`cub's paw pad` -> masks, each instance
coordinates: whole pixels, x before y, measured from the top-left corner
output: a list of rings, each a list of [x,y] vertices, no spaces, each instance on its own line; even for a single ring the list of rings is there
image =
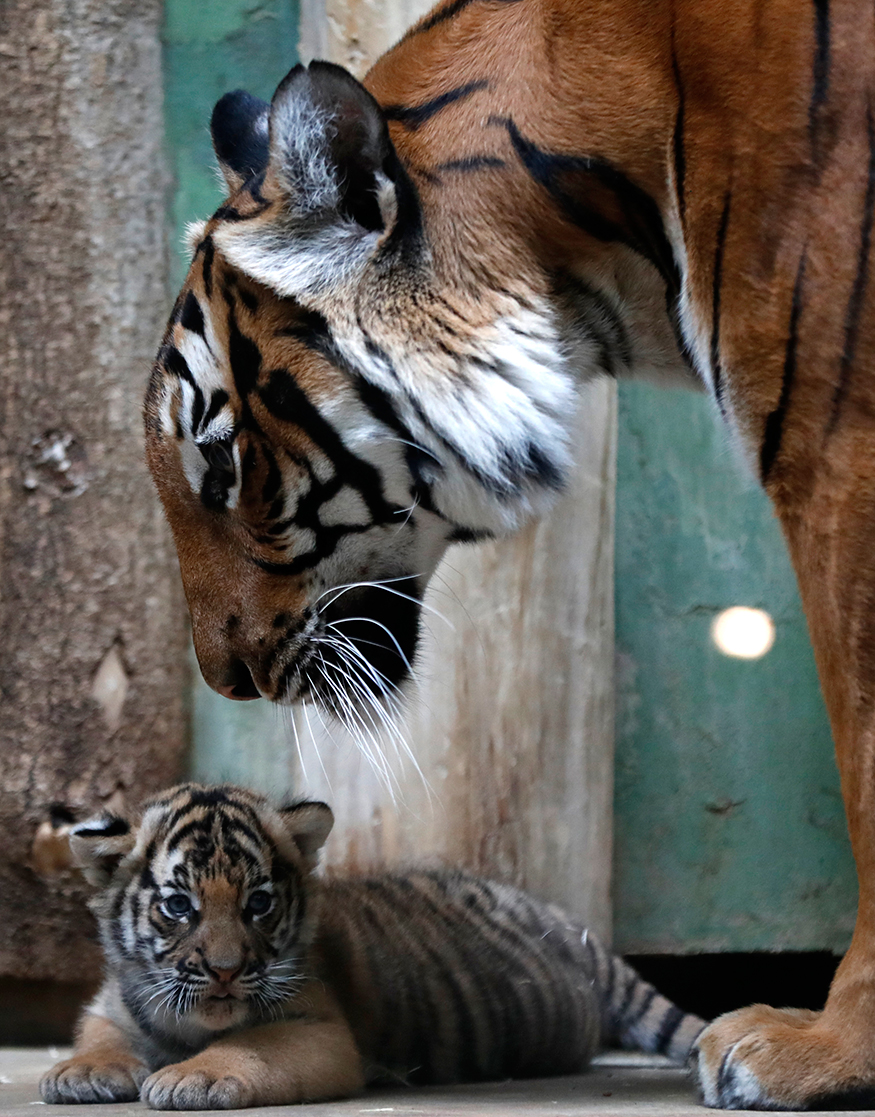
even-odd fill
[[[690,1060],[703,1103],[713,1108],[755,1110],[855,1109],[868,1107],[875,1098],[875,1090],[866,1082],[868,1067],[855,1068],[851,1059],[843,1058],[841,1038],[822,1025],[819,1013],[803,1010],[777,1010],[760,1004],[720,1016],[699,1035]]]
[[[140,1087],[147,1074],[146,1068],[134,1063],[98,1063],[82,1058],[74,1058],[58,1064],[42,1077],[39,1087],[41,1097],[45,1102],[54,1104],[73,1103],[99,1103],[136,1101],[140,1095]]]
[[[207,1110],[244,1108],[252,1104],[252,1091],[241,1079],[231,1075],[217,1075],[204,1070],[190,1069],[181,1064],[164,1067],[147,1078],[140,1091],[140,1098],[153,1109],[168,1110]]]

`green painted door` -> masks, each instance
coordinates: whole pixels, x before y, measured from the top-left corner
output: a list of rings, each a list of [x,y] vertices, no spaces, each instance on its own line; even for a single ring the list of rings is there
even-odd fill
[[[780,531],[767,499],[739,461],[707,398],[692,392],[624,384],[620,396],[616,556],[618,698],[615,841],[615,933],[617,946],[627,952],[845,949],[853,926],[856,886],[829,729],[797,590]],[[774,622],[774,645],[761,658],[743,659],[720,653],[711,634],[715,617],[732,606],[755,607],[768,613]]]

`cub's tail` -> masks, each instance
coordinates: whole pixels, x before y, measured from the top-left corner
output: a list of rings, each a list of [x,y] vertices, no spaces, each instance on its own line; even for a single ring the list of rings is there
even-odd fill
[[[602,1028],[602,1044],[618,1043],[622,1047],[663,1054],[675,1062],[685,1063],[696,1039],[706,1025],[706,1021],[696,1015],[685,1012],[661,994],[620,957],[608,952],[593,933],[587,933],[585,943],[594,962],[595,986],[600,1001]]]

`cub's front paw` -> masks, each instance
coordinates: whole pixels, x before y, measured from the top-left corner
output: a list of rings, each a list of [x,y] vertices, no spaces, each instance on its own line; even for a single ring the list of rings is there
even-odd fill
[[[850,1027],[844,1033],[830,1027],[821,1014],[807,1010],[778,1010],[760,1004],[720,1016],[700,1034],[691,1056],[703,1103],[713,1108],[757,1110],[868,1109],[875,1103],[875,1064],[868,1035],[862,1044],[855,1044]]]
[[[195,1058],[182,1063],[170,1065],[152,1074],[143,1082],[140,1094],[141,1099],[154,1109],[167,1110],[207,1110],[244,1108],[253,1104],[253,1089],[240,1077],[224,1073],[208,1066],[199,1065]]]
[[[134,1060],[109,1061],[104,1063],[85,1056],[79,1056],[57,1064],[41,1078],[39,1087],[41,1097],[45,1102],[54,1104],[77,1103],[127,1102],[136,1100],[140,1094],[140,1088],[148,1072],[144,1066]]]

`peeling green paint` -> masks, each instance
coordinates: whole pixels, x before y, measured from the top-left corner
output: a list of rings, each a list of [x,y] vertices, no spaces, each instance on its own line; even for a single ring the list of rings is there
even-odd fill
[[[175,239],[172,272],[174,286],[182,282],[188,264],[181,237],[188,222],[208,217],[221,202],[222,192],[218,184],[209,133],[209,120],[215,102],[226,92],[240,87],[269,100],[279,81],[298,60],[297,51],[299,20],[298,0],[167,0],[165,7],[164,42],[165,104],[166,133],[174,182],[170,219]]]
[[[856,884],[828,724],[794,578],[779,529],[767,499],[738,460],[707,399],[689,392],[626,384],[621,388],[616,551],[618,686],[615,852],[615,931],[617,947],[628,952],[795,949],[843,949],[850,938],[856,902]],[[709,631],[716,613],[735,604],[766,609],[776,624],[775,646],[760,660],[731,659],[717,651]]]

